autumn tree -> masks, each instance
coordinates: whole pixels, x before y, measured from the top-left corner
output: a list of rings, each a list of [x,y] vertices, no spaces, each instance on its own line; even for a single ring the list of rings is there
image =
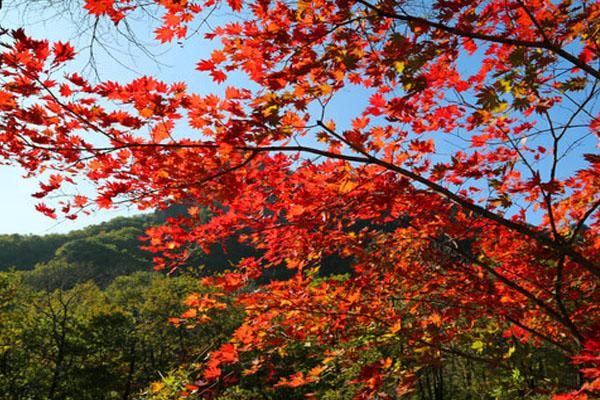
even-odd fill
[[[193,390],[204,396],[217,393],[244,376],[255,376],[275,387],[301,387],[319,381],[327,371],[359,360],[364,351],[396,344],[399,350],[363,365],[348,382],[357,385],[356,398],[395,398],[415,388],[417,367],[436,365],[479,324],[492,321],[504,334],[540,346],[550,346],[588,367],[582,371],[588,379],[566,398],[584,398],[598,391],[600,240],[600,156],[597,152],[600,123],[598,105],[600,3],[591,1],[502,0],[429,2],[344,0],[326,1],[205,1],[163,0],[154,2],[161,23],[153,32],[160,42],[182,40],[216,9],[228,8],[235,16],[204,32],[204,39],[221,45],[196,68],[225,87],[221,95],[189,92],[185,82],[165,83],[148,76],[128,82],[91,83],[75,72],[65,72],[76,51],[71,45],[30,38],[21,30],[3,32],[0,156],[43,178],[36,196],[42,199],[75,184],[82,175],[96,184],[97,194],[38,204],[38,210],[52,217],[75,218],[93,204],[106,209],[130,201],[144,209],[176,203],[190,206],[187,213],[147,232],[147,247],[156,252],[156,267],[171,270],[195,254],[234,235],[258,253],[244,259],[230,272],[205,281],[215,288],[213,295],[191,295],[185,324],[207,320],[211,309],[229,306],[220,296],[237,293],[236,306],[245,308],[245,321],[222,348],[211,353]],[[129,1],[85,0],[83,7],[91,14],[119,26],[137,13],[141,4]],[[353,271],[345,280],[317,278],[322,259],[335,255],[349,260]],[[286,370],[287,351],[300,343],[315,350],[296,371]],[[293,269],[293,278],[245,290],[268,269]],[[242,72],[249,82],[234,84],[228,75]],[[207,222],[197,216],[205,206],[212,218]],[[546,385],[547,393],[570,390]]]

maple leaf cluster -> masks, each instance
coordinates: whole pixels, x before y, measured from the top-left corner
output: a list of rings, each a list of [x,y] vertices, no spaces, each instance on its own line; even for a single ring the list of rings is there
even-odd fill
[[[414,379],[399,361],[417,358],[422,364],[435,363],[448,346],[486,316],[506,328],[504,337],[553,346],[579,361],[597,365],[583,370],[590,381],[571,397],[593,395],[598,389],[597,359],[590,356],[600,328],[600,236],[600,157],[597,153],[600,123],[598,106],[600,3],[585,1],[585,7],[569,1],[434,1],[426,11],[408,2],[355,0],[285,1],[227,1],[227,6],[241,17],[205,33],[205,40],[220,40],[222,46],[196,67],[220,84],[235,70],[245,73],[255,89],[230,85],[222,95],[191,93],[184,83],[167,84],[150,77],[124,82],[92,84],[77,74],[59,71],[76,55],[71,45],[31,39],[22,31],[4,32],[0,92],[0,156],[35,175],[51,169],[54,173],[35,196],[41,199],[84,176],[98,188],[96,198],[76,197],[53,206],[42,202],[36,208],[47,215],[74,218],[92,204],[107,208],[132,201],[142,209],[178,204],[189,205],[189,212],[147,232],[147,248],[156,252],[156,267],[172,270],[194,254],[234,236],[260,254],[242,260],[234,271],[207,280],[216,290],[211,297],[189,299],[190,310],[174,323],[201,323],[228,305],[224,298],[233,294],[246,317],[229,342],[211,353],[202,376],[208,394],[236,381],[224,371],[246,361],[244,354],[259,354],[240,375],[261,376],[274,387],[297,387],[313,383],[336,364],[357,360],[364,348],[383,347],[402,340],[403,353],[365,365],[352,383],[361,386],[356,398],[392,398],[385,390],[403,391]],[[188,25],[222,3],[213,1],[156,0],[163,13],[155,37],[162,42],[185,38]],[[311,368],[280,376],[275,360],[298,342],[314,348]],[[87,0],[87,11],[118,23],[136,8],[130,1]],[[352,265],[345,279],[323,278],[318,273],[324,259],[335,255]],[[330,111],[336,100],[344,97],[347,90],[359,90],[362,99],[340,117]],[[290,269],[293,278],[254,286],[271,269]],[[210,221],[198,219],[198,207],[209,209]],[[188,130],[173,134],[183,121]]]

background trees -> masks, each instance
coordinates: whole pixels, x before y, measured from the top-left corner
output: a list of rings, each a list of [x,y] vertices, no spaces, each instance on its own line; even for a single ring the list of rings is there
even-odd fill
[[[204,328],[192,329],[174,326],[168,322],[168,316],[183,313],[183,300],[193,290],[199,290],[195,280],[181,277],[168,279],[157,274],[139,272],[131,276],[118,277],[104,292],[91,282],[78,284],[69,290],[36,291],[19,281],[17,274],[1,273],[2,285],[0,290],[3,300],[0,316],[2,322],[0,364],[0,397],[8,399],[134,399],[151,383],[178,366],[189,365],[225,339],[224,335],[232,330],[233,322],[238,318],[234,314],[223,315]]]
[[[598,139],[597,68],[600,7],[595,2],[503,1],[438,1],[427,4],[394,1],[226,2],[241,20],[231,19],[205,33],[206,40],[220,40],[222,47],[196,65],[218,83],[235,73],[244,73],[250,81],[228,86],[222,95],[192,93],[183,82],[162,82],[147,76],[128,82],[91,83],[77,74],[56,71],[76,55],[71,45],[28,38],[23,31],[5,32],[0,110],[3,114],[0,155],[36,174],[51,169],[35,196],[43,198],[67,188],[83,175],[97,186],[97,194],[38,204],[40,212],[74,218],[92,202],[103,208],[133,200],[140,208],[163,207],[172,202],[189,206],[187,213],[147,232],[148,249],[157,252],[156,266],[170,269],[232,236],[257,252],[237,263],[237,270],[204,281],[213,287],[212,296],[190,296],[186,323],[207,320],[212,309],[226,307],[229,293],[237,293],[236,307],[244,309],[244,320],[221,350],[212,351],[191,391],[215,395],[249,374],[274,386],[295,389],[316,383],[339,366],[362,365],[346,382],[358,385],[354,396],[392,398],[433,380],[432,397],[444,392],[439,367],[451,355],[473,360],[490,347],[477,338],[479,326],[496,326],[505,342],[502,354],[510,352],[512,338],[556,349],[565,359],[585,351],[585,360],[592,361],[598,349],[599,209]],[[161,43],[187,37],[189,27],[224,2],[156,1],[162,25],[153,32]],[[118,26],[136,13],[141,5],[123,1],[87,0],[85,10]],[[318,272],[324,257],[344,257],[353,267],[344,279],[322,279]],[[296,270],[292,278],[255,287],[264,270]],[[585,370],[590,380],[575,396],[584,397],[598,389],[594,368]],[[314,349],[300,364],[288,369],[297,347]],[[572,385],[545,381],[542,390],[559,391]],[[361,359],[367,349],[379,355],[374,361]],[[494,357],[494,362],[507,366],[509,357]],[[201,207],[207,207],[211,219],[200,218]],[[466,352],[456,347],[474,339]],[[348,89],[355,96],[343,102]]]

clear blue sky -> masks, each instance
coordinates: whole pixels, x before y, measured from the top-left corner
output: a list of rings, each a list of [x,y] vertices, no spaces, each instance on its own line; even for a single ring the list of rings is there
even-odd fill
[[[136,209],[102,210],[90,216],[83,216],[74,221],[66,220],[52,220],[35,211],[34,207],[38,200],[30,196],[39,189],[36,179],[24,179],[22,170],[14,166],[0,165],[0,179],[2,190],[0,198],[0,233],[30,233],[37,234],[65,232],[110,219],[120,215],[132,215],[137,213]],[[115,46],[124,49],[124,54],[115,56],[131,69],[140,72],[137,74],[119,65],[113,60],[97,45],[95,49],[98,66],[102,79],[126,81],[142,74],[151,74],[168,81],[180,80],[192,73],[194,65],[193,61],[203,56],[202,51],[192,55],[193,50],[189,47],[158,47],[151,45],[149,50],[161,54],[153,61],[135,49],[128,50],[124,39]],[[54,40],[71,41],[78,50],[89,44],[89,30],[80,34],[70,16],[56,16],[54,11],[50,9],[46,15],[33,7],[26,13],[22,9],[14,10],[6,6],[0,15],[0,25],[5,28],[24,27],[29,35],[38,38],[47,38]],[[150,38],[141,36],[149,31],[141,19],[137,24],[141,39],[150,40]],[[73,65],[73,71],[83,68],[88,58],[84,51],[81,61]],[[168,64],[177,59],[177,69]],[[182,65],[181,60],[190,60]]]
[[[142,75],[152,75],[167,82],[185,81],[193,91],[200,93],[221,92],[225,86],[218,87],[207,75],[195,72],[195,65],[197,61],[208,56],[215,46],[211,43],[201,39],[202,33],[181,45],[171,44],[160,47],[151,36],[152,29],[147,19],[141,18],[131,24],[141,40],[147,42],[149,50],[159,55],[153,60],[137,49],[128,47],[127,41],[122,39],[116,42],[114,48],[123,49],[123,54],[113,53],[127,68],[118,64],[99,46],[95,47],[97,66],[101,80],[127,81]],[[90,216],[82,216],[76,220],[52,220],[35,211],[34,207],[38,200],[30,196],[38,190],[38,182],[34,179],[24,179],[22,175],[23,171],[13,166],[0,165],[0,180],[3,190],[0,199],[0,233],[38,234],[66,232],[123,215],[133,215],[138,212],[135,208],[115,210],[101,210]],[[55,10],[43,11],[32,6],[27,13],[21,9],[15,10],[5,6],[0,13],[0,25],[5,28],[24,27],[29,35],[38,38],[47,38],[51,40],[70,41],[79,51],[90,43],[90,29],[79,33],[76,23],[78,16],[57,16]],[[343,96],[328,108],[328,117],[338,117],[345,120],[368,101],[368,96],[358,93],[358,89],[347,88]],[[84,68],[88,57],[84,50],[69,70],[73,72]],[[246,84],[247,80],[238,75],[229,78],[225,84]],[[215,14],[212,19],[227,20],[232,16]],[[119,40],[116,36],[106,35],[104,41]]]
[[[104,36],[104,43],[114,43],[114,49],[109,52],[127,67],[120,65],[97,45],[95,49],[97,65],[101,80],[113,80],[125,82],[142,75],[152,75],[167,82],[184,81],[189,85],[190,90],[200,93],[221,92],[226,84],[245,85],[249,82],[240,75],[234,75],[221,87],[212,82],[208,75],[195,72],[195,65],[198,60],[208,57],[216,44],[202,40],[202,31],[195,37],[181,45],[173,44],[160,46],[152,39],[152,29],[148,20],[142,18],[132,22],[132,27],[139,35],[139,39],[148,43],[150,50],[158,55],[154,60],[142,54],[139,49],[129,48],[126,40],[117,38],[114,34]],[[0,199],[0,233],[33,233],[37,234],[69,231],[121,215],[132,215],[136,213],[136,209],[103,210],[91,216],[83,216],[75,221],[54,221],[33,210],[37,200],[31,197],[31,193],[38,191],[38,184],[34,179],[26,180],[21,177],[22,171],[14,167],[0,165],[0,180],[3,190]],[[52,16],[53,11],[42,12],[32,9],[27,13],[16,10],[7,11],[7,6],[0,13],[0,26],[7,28],[24,27],[31,36],[53,40],[69,40],[79,51],[90,43],[90,29],[77,33],[77,16]],[[328,106],[327,117],[335,120],[342,125],[347,123],[362,110],[369,97],[364,90],[348,87],[338,95],[333,103]],[[578,153],[598,152],[593,137],[579,143]],[[84,50],[76,62],[71,66],[70,71],[78,71],[84,68],[89,55]],[[563,166],[564,172],[569,173],[584,166],[580,158],[572,165]],[[213,26],[225,20],[231,20],[231,15],[212,15]],[[439,141],[441,152],[456,150],[450,142],[444,145],[443,141]],[[544,160],[538,165],[544,173]],[[313,144],[307,139],[306,145]],[[109,31],[114,32],[114,26]],[[30,4],[36,0],[30,0]]]

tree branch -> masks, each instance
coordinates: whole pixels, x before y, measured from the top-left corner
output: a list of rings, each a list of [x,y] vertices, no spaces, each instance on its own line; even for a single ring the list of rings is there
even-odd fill
[[[334,131],[327,127],[321,120],[316,123],[336,138],[341,138],[352,149],[357,152],[364,155],[364,158],[358,158],[359,162],[367,162],[381,166],[422,184],[456,204],[464,208],[514,231],[522,234],[536,241],[541,244],[551,248],[560,254],[565,254],[578,263],[591,273],[600,279],[600,269],[578,252],[566,244],[558,242],[547,236],[541,232],[535,231],[524,225],[514,222],[494,213],[463,198],[440,185],[427,179],[420,175],[391,163],[377,158],[347,141]]]
[[[364,0],[356,0],[356,2],[363,5],[374,12],[381,17],[385,17],[407,22],[421,24],[444,31],[457,36],[489,42],[522,47],[548,50],[556,54],[569,62],[578,68],[588,73],[598,79],[600,79],[600,71],[592,67],[575,56],[569,53],[553,43],[544,41],[542,42],[522,40],[499,36],[490,35],[461,29],[461,28],[450,26],[437,21],[432,21],[424,18],[406,14],[401,14],[391,11],[383,10]]]

